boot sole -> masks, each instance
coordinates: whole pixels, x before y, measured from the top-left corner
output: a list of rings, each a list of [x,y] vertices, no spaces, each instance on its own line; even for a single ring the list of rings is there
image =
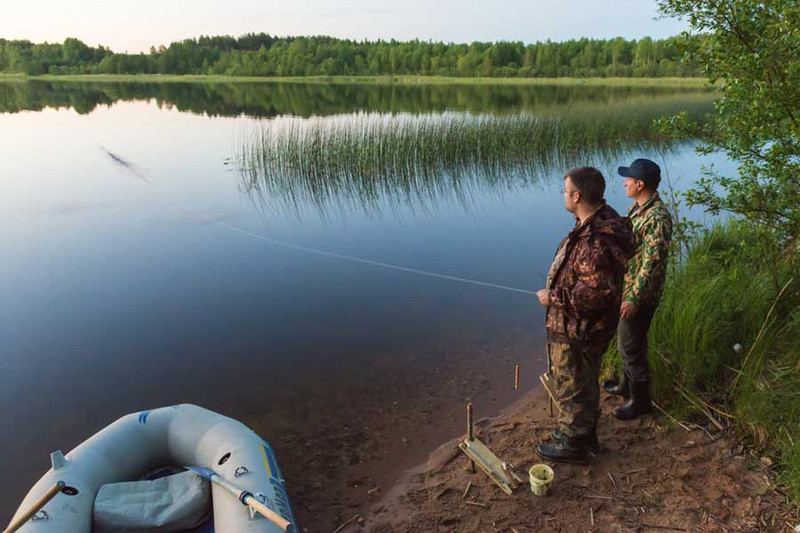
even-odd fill
[[[612,412],[612,416],[621,421],[628,421],[635,420],[639,418],[648,414],[652,413],[652,409],[647,411],[638,413],[632,416],[620,416],[617,412]]]
[[[601,389],[606,393],[613,396],[618,396],[622,397],[627,400],[630,398],[630,394],[628,390],[615,390],[619,385],[619,383],[615,381],[610,382],[616,384],[612,385],[607,383],[608,379],[601,385]]]
[[[546,460],[556,462],[572,464],[584,465],[588,464],[589,458],[581,459],[554,458],[540,453],[538,449],[535,449],[535,451],[539,457]]]

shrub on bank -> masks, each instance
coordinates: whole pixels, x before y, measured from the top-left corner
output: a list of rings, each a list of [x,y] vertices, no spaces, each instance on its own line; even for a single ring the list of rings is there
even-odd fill
[[[772,455],[780,470],[782,482],[794,501],[800,501],[800,286],[797,242],[780,241],[767,230],[739,220],[731,220],[704,231],[690,242],[684,255],[675,254],[662,299],[649,334],[650,359],[655,402],[679,419],[695,419],[700,424],[709,423],[709,414],[724,424],[730,422],[737,433],[753,445],[757,452]],[[612,345],[606,365],[608,369],[621,367],[619,356]]]

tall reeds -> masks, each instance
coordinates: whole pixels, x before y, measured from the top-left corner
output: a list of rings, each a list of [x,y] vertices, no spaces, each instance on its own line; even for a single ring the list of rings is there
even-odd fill
[[[363,113],[306,119],[286,118],[261,122],[259,127],[244,136],[236,159],[242,180],[242,188],[270,209],[290,209],[311,204],[324,213],[358,207],[374,212],[401,205],[425,209],[440,201],[454,201],[468,206],[474,193],[500,192],[523,187],[556,170],[561,171],[579,164],[601,165],[634,148],[644,150],[663,145],[665,140],[651,122],[663,112],[659,106],[592,105],[571,107],[554,112],[501,115],[458,113],[451,112],[419,115]]]

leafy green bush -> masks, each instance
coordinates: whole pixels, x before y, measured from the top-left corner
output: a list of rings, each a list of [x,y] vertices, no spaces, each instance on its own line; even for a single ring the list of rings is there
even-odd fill
[[[800,500],[800,279],[796,279],[800,265],[794,241],[778,241],[771,232],[756,224],[737,220],[730,220],[706,230],[693,240],[686,256],[673,261],[665,290],[649,334],[649,350],[655,402],[678,418],[708,423],[708,413],[723,422],[731,422],[740,436],[748,440],[759,452],[773,454],[781,468],[782,480],[795,501]],[[606,364],[608,372],[621,367],[619,356],[612,345]]]

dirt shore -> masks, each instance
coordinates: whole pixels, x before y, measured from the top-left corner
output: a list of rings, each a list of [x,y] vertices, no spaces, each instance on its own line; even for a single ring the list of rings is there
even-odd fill
[[[609,415],[617,400],[607,397],[602,400],[603,413],[598,433],[604,450],[586,466],[552,464],[556,478],[549,497],[534,497],[525,483],[508,497],[484,474],[467,472],[467,459],[457,448],[458,438],[437,448],[424,464],[406,472],[401,480],[370,507],[353,511],[351,520],[336,533],[366,531],[379,533],[452,531],[520,533],[538,531],[570,532],[687,531],[708,532],[757,531],[791,532],[800,521],[797,512],[775,486],[775,477],[767,460],[761,460],[727,434],[714,434],[709,428],[690,426],[688,431],[675,425],[662,415],[649,415],[633,422],[621,423]],[[478,421],[476,435],[502,459],[512,462],[526,480],[528,466],[542,462],[533,451],[533,444],[547,440],[555,425],[548,412],[546,395],[537,389],[511,406],[499,417]],[[317,531],[312,525],[304,526],[303,531]]]
[[[284,391],[264,399],[265,412],[254,412],[244,417],[245,423],[267,439],[275,449],[287,482],[287,488],[301,531],[329,533],[355,514],[363,514],[408,470],[423,462],[433,449],[462,432],[464,427],[464,402],[468,399],[481,406],[480,416],[495,416],[534,386],[534,376],[546,366],[544,353],[540,353],[541,339],[534,334],[514,330],[492,343],[473,339],[463,341],[463,332],[453,332],[458,338],[443,337],[436,343],[376,356],[373,368],[352,372],[345,369],[335,374],[315,377],[310,384],[296,386],[288,396]],[[524,363],[520,392],[513,390],[514,364]]]

